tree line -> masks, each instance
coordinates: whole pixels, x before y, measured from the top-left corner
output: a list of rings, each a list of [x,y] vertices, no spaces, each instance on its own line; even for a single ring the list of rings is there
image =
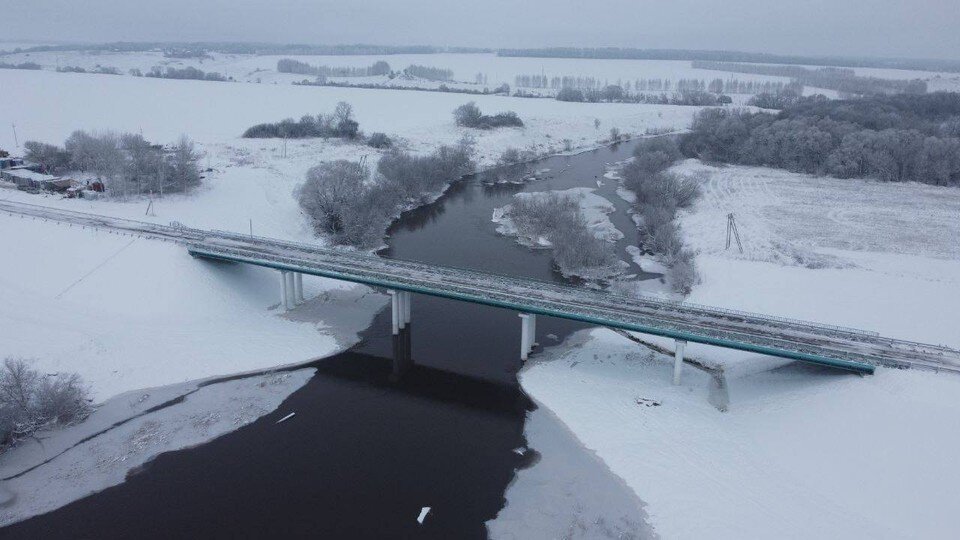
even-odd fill
[[[418,65],[411,65],[403,70],[403,73],[408,76],[418,77],[429,80],[446,81],[451,81],[454,75],[453,71],[449,69]]]
[[[40,165],[43,171],[55,175],[77,172],[94,175],[103,181],[109,193],[126,196],[131,194],[184,192],[200,184],[199,156],[192,141],[184,135],[174,145],[167,147],[149,142],[140,134],[108,132],[90,133],[81,129],[72,133],[61,146],[35,141],[24,142],[26,160]]]
[[[811,68],[787,65],[763,65],[720,62],[694,61],[691,67],[699,69],[788,77],[803,85],[834,90],[847,95],[866,95],[900,93],[922,94],[927,92],[927,83],[921,79],[907,80],[899,80],[857,76],[853,69],[831,67]]]
[[[702,79],[680,79],[675,82],[671,79],[657,78],[639,78],[632,80],[617,79],[612,85],[609,80],[586,76],[554,76],[521,74],[515,77],[515,86],[521,88],[531,88],[560,90],[564,88],[573,88],[581,90],[599,90],[611,86],[618,86],[627,94],[649,92],[661,92],[708,91],[717,94],[728,93],[754,94],[763,92],[776,93],[783,91],[790,83],[775,81],[745,81],[734,79],[725,80],[717,78],[708,83]],[[794,89],[799,84],[794,83]]]
[[[13,63],[0,62],[0,69],[9,69],[32,70],[38,70],[43,69],[41,65],[33,62]]]
[[[278,72],[308,75],[316,77],[318,83],[325,84],[328,77],[355,77],[378,76],[386,75],[392,78],[397,76],[397,72],[392,71],[390,66],[386,61],[380,60],[367,67],[334,67],[322,65],[317,66],[293,59],[286,58],[278,61],[277,66]],[[413,64],[401,71],[405,75],[430,80],[449,81],[453,79],[453,70]]]
[[[699,279],[695,263],[695,254],[684,246],[680,229],[675,219],[679,209],[690,207],[700,194],[700,184],[698,180],[679,176],[667,170],[683,156],[674,137],[658,137],[643,140],[634,150],[634,160],[622,168],[623,185],[635,195],[634,209],[639,217],[642,234],[639,248],[646,253],[657,255],[670,268],[671,286],[677,293],[688,294]]]
[[[195,80],[218,81],[227,81],[233,79],[216,72],[205,72],[196,68],[189,66],[182,68],[166,67],[165,69],[158,66],[153,66],[149,72],[142,75],[146,77],[172,79]],[[136,74],[138,71],[131,73]]]
[[[59,73],[88,73],[97,74],[120,75],[121,71],[115,67],[98,65],[89,70],[85,68],[77,66],[67,66],[57,67],[56,70]]]
[[[277,71],[281,73],[290,73],[308,75],[319,77],[358,77],[387,75],[391,73],[391,66],[386,62],[381,60],[376,62],[369,66],[361,67],[334,66],[334,67],[322,65],[315,66],[308,63],[288,58],[277,61]]]
[[[952,59],[931,59],[819,56],[782,55],[766,53],[756,53],[737,51],[719,51],[697,50],[620,48],[614,47],[592,48],[554,47],[549,48],[515,49],[501,49],[497,51],[498,56],[512,57],[564,58],[615,59],[706,61],[715,61],[768,64],[814,65],[840,67],[863,67],[931,71],[960,72],[960,60]]]
[[[493,52],[489,49],[462,47],[410,46],[395,46],[360,44],[330,45],[254,43],[246,42],[110,42],[106,43],[43,45],[23,48],[19,47],[0,54],[69,51],[104,52],[132,52],[163,51],[177,49],[194,51],[200,53],[217,52],[227,54],[277,55],[316,55],[320,56],[421,54]]]
[[[337,138],[354,139],[360,135],[359,124],[353,117],[353,109],[351,105],[345,102],[339,102],[332,114],[304,115],[299,121],[289,118],[276,123],[266,123],[258,124],[247,129],[241,137],[245,138]]]
[[[611,85],[599,90],[592,89],[582,90],[574,88],[563,88],[556,94],[555,99],[559,101],[572,102],[587,102],[592,103],[607,102],[630,103],[665,104],[692,106],[714,106],[732,103],[732,98],[725,95],[718,95],[699,90],[689,90],[670,93],[627,93],[620,87],[616,85]],[[519,90],[513,94],[517,97],[529,97]]]
[[[776,167],[804,173],[829,175],[844,178],[871,177],[886,181],[913,181],[937,185],[960,186],[960,94],[939,92],[921,95],[903,94],[846,100],[829,100],[822,97],[800,98],[779,113],[724,109],[707,109],[696,114],[690,133],[683,137],[682,148],[686,155],[712,161]]]

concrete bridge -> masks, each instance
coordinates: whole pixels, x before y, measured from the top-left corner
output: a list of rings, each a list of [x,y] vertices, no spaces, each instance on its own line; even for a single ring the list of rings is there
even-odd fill
[[[908,367],[960,372],[960,351],[951,348],[883,337],[873,332],[707,306],[642,297],[623,296],[609,292],[417,262],[387,259],[368,254],[229,232],[194,229],[177,224],[166,226],[0,200],[0,211],[13,215],[49,220],[180,243],[196,258],[262,266],[278,270],[281,302],[288,309],[303,301],[302,275],[307,274],[385,288],[392,296],[393,333],[401,338],[414,313],[412,292],[518,311],[522,332],[518,351],[521,358],[526,359],[536,341],[536,321],[538,316],[558,317],[676,340],[674,381],[678,383],[688,341],[750,352],[863,373],[873,373],[876,366]]]

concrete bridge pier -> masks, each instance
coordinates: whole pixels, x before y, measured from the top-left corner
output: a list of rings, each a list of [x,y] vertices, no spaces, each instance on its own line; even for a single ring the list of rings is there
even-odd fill
[[[303,291],[303,274],[298,272],[294,274],[295,278],[294,285],[294,294],[296,304],[301,304],[305,302]]]
[[[679,385],[684,358],[685,348],[687,342],[683,340],[675,340],[675,355],[673,379],[673,385]]]
[[[281,304],[285,310],[290,310],[293,304],[292,300],[293,296],[292,287],[292,279],[291,272],[281,270],[280,273],[281,281]]]
[[[391,296],[392,324],[392,334],[397,335],[411,323],[411,293],[404,291],[399,291],[389,290],[388,292]]]
[[[518,315],[521,319],[521,360],[526,361],[535,345],[536,333],[536,314],[531,314],[522,313]]]

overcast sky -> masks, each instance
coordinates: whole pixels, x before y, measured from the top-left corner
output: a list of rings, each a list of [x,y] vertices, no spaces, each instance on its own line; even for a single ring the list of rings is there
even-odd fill
[[[957,0],[477,0],[101,0],[0,0],[0,40],[116,41],[255,41],[330,44],[353,43],[454,45],[493,47],[573,46],[608,46],[740,50],[782,53],[960,58],[960,7]]]

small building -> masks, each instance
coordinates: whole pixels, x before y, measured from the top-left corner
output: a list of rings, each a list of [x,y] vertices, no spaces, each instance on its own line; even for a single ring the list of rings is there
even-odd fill
[[[0,179],[14,183],[20,189],[43,189],[53,191],[58,191],[70,187],[69,183],[64,187],[60,188],[64,183],[62,178],[35,172],[21,167],[0,170]]]
[[[11,157],[2,157],[0,160],[0,170],[4,170],[18,167],[22,167],[26,164],[23,158]]]

